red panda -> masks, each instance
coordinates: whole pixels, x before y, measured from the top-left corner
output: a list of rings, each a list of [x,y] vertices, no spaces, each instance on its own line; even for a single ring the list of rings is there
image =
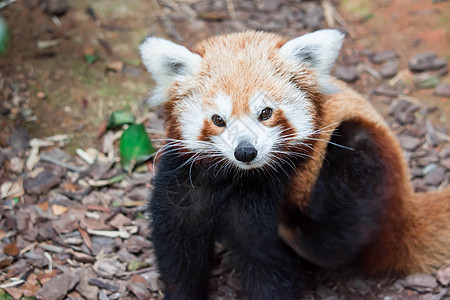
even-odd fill
[[[165,109],[168,139],[162,150],[149,207],[153,228],[152,237],[161,277],[165,285],[165,299],[206,299],[209,274],[212,266],[214,243],[219,239],[229,250],[230,258],[241,278],[246,297],[250,299],[299,299],[302,287],[302,261],[306,260],[323,267],[336,267],[355,263],[373,274],[428,272],[450,259],[450,189],[415,195],[409,179],[409,172],[397,140],[381,117],[368,102],[346,85],[328,76],[340,50],[344,35],[336,30],[320,30],[288,41],[279,35],[260,32],[246,32],[214,37],[201,42],[191,50],[163,39],[148,37],[140,47],[143,62],[157,83],[150,101],[152,106],[163,105]]]

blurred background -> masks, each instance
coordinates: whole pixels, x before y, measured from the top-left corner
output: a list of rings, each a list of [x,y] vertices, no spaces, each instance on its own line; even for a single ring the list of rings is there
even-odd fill
[[[261,30],[278,33],[293,38],[310,31],[326,28],[337,28],[346,34],[344,46],[332,73],[352,86],[377,108],[397,135],[403,147],[416,192],[447,187],[450,180],[450,79],[448,73],[450,54],[450,1],[434,0],[325,0],[319,1],[277,0],[0,0],[0,250],[0,299],[161,299],[163,287],[158,277],[152,246],[147,239],[151,232],[144,212],[155,168],[151,159],[162,143],[156,139],[164,137],[164,124],[160,109],[150,109],[144,104],[154,83],[141,63],[138,50],[140,42],[148,35],[159,36],[190,47],[200,40],[218,34],[248,30]],[[306,270],[305,299],[449,299],[450,267],[444,265],[436,275],[414,274],[405,278],[368,278],[356,271]],[[228,267],[225,253],[218,247],[219,256],[210,286],[212,299],[241,299],[239,277]],[[121,147],[121,140],[132,146],[132,150]]]

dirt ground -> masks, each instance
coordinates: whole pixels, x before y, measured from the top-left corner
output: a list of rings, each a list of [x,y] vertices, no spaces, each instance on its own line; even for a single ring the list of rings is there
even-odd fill
[[[6,249],[0,256],[0,299],[7,299],[6,290],[15,300],[27,296],[45,299],[160,299],[162,294],[151,246],[145,239],[149,232],[141,204],[145,203],[153,173],[151,164],[144,170],[117,183],[95,186],[99,181],[114,177],[120,172],[107,161],[108,152],[118,144],[108,139],[109,150],[105,150],[107,137],[112,139],[113,133],[104,134],[104,123],[115,110],[131,111],[137,118],[142,117],[151,137],[163,137],[163,123],[156,113],[148,108],[144,102],[154,84],[139,60],[138,45],[148,35],[160,36],[188,46],[212,35],[252,29],[276,32],[292,38],[307,32],[327,27],[338,28],[347,34],[343,49],[333,73],[365,96],[382,113],[401,140],[411,168],[413,182],[417,191],[445,188],[450,180],[450,78],[447,73],[450,56],[450,2],[430,0],[381,0],[302,1],[288,0],[127,0],[70,1],[63,14],[48,11],[45,5],[56,1],[18,0],[2,8],[0,3],[0,16],[6,20],[12,36],[9,50],[0,59],[0,186],[10,189],[18,186],[20,196],[3,197],[0,222],[0,248]],[[354,270],[323,271],[311,267],[306,276],[305,299],[450,299],[449,285],[433,275],[416,274],[416,278],[369,278]],[[223,259],[219,259],[211,284],[212,299],[241,299],[239,280]],[[70,140],[41,147],[46,155],[69,164],[62,169],[47,162],[39,162],[32,171],[26,164],[31,151],[28,145],[16,148],[18,142],[32,138],[44,139],[59,134],[70,134]],[[77,148],[97,152],[108,167],[86,163],[75,154]],[[67,290],[60,298],[37,291],[57,277],[53,284],[66,282]],[[40,177],[36,170],[55,176],[55,183],[47,188],[30,186],[30,179]],[[415,55],[434,52],[424,70],[412,72],[411,64]],[[98,236],[93,230],[121,230],[126,226],[129,237]],[[49,272],[50,264],[38,262],[49,259],[57,266],[57,272]],[[88,169],[83,175],[69,166]],[[77,216],[71,224],[66,221],[69,214]],[[24,279],[25,284],[16,284],[15,277]],[[71,268],[78,279],[66,275]],[[17,253],[6,246],[13,244],[18,248]],[[83,277],[95,279],[84,283]],[[420,283],[418,287],[410,283],[415,280]],[[100,264],[110,267],[101,270]],[[444,265],[442,272],[450,272]]]

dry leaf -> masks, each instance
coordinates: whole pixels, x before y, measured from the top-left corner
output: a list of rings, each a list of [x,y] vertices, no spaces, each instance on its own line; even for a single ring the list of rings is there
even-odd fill
[[[58,216],[64,214],[68,209],[67,207],[56,204],[55,204],[53,205],[52,206],[52,211],[53,215]]]
[[[8,234],[6,232],[0,229],[0,240],[1,240]]]
[[[15,256],[19,254],[19,250],[16,245],[16,243],[11,243],[4,247],[3,252],[6,254],[11,256]]]
[[[93,251],[92,242],[89,235],[88,234],[85,230],[80,227],[78,229],[86,245],[90,250],[91,251]]]
[[[49,205],[48,201],[43,202],[36,205],[40,208],[42,208],[40,209],[44,211],[48,210]]]
[[[12,287],[10,288],[5,288],[5,289],[9,295],[10,294],[15,300],[17,299],[18,300],[22,297],[23,293],[23,290],[19,288],[16,288]]]

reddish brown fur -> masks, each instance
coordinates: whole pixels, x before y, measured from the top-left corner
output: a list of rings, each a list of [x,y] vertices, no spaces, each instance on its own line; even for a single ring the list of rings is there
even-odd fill
[[[210,137],[218,135],[224,130],[224,127],[219,127],[214,124],[211,120],[205,118],[203,128],[200,135],[199,140],[206,141],[210,141]]]
[[[414,194],[409,178],[409,172],[396,137],[371,105],[346,86],[339,82],[340,92],[329,96],[324,96],[318,89],[314,80],[314,73],[310,71],[299,73],[285,66],[278,55],[279,49],[287,40],[274,34],[248,32],[209,39],[197,45],[193,51],[203,57],[204,62],[201,70],[193,81],[196,85],[192,87],[204,100],[205,105],[214,105],[212,100],[219,92],[229,96],[233,102],[233,115],[240,115],[249,111],[248,100],[256,93],[264,90],[275,99],[281,99],[282,87],[289,83],[295,83],[300,90],[304,91],[314,105],[311,113],[314,118],[316,129],[328,126],[325,133],[317,133],[314,137],[324,141],[311,141],[312,150],[305,146],[296,150],[314,157],[297,170],[289,188],[287,200],[288,205],[296,205],[303,209],[309,206],[309,196],[322,166],[324,156],[331,131],[337,128],[340,122],[351,119],[359,119],[370,128],[381,151],[383,161],[389,170],[386,174],[391,185],[385,190],[383,224],[379,233],[362,254],[363,265],[369,272],[380,273],[405,273],[423,271],[429,271],[450,259],[450,190],[424,194]],[[166,104],[167,118],[167,133],[170,138],[181,139],[177,116],[180,112],[175,110],[176,102],[191,91],[175,85],[169,92],[171,100]],[[205,121],[202,139],[218,133],[220,129],[214,128],[211,122]],[[283,115],[275,111],[272,122],[291,128]]]
[[[352,119],[359,119],[373,134],[380,150],[381,155],[380,159],[385,163],[387,180],[390,184],[386,190],[383,202],[383,216],[382,227],[378,234],[362,253],[362,266],[370,273],[383,274],[421,272],[430,272],[443,263],[450,260],[450,188],[440,192],[421,194],[414,194],[409,178],[409,171],[403,157],[401,148],[395,136],[372,106],[345,85],[340,84],[340,92],[329,97],[324,103],[323,126],[334,124],[328,128],[333,130],[338,127],[340,122]],[[323,162],[323,154],[313,152],[314,159],[309,161],[304,168],[300,169],[291,184],[289,195],[287,199],[288,205],[296,205],[303,209],[308,207],[309,195],[316,180]],[[325,153],[326,149],[326,142],[319,141],[315,147],[318,152]],[[294,238],[293,234],[286,232],[287,228],[281,226],[280,231],[285,237]],[[330,134],[321,134],[321,139],[330,140]]]

